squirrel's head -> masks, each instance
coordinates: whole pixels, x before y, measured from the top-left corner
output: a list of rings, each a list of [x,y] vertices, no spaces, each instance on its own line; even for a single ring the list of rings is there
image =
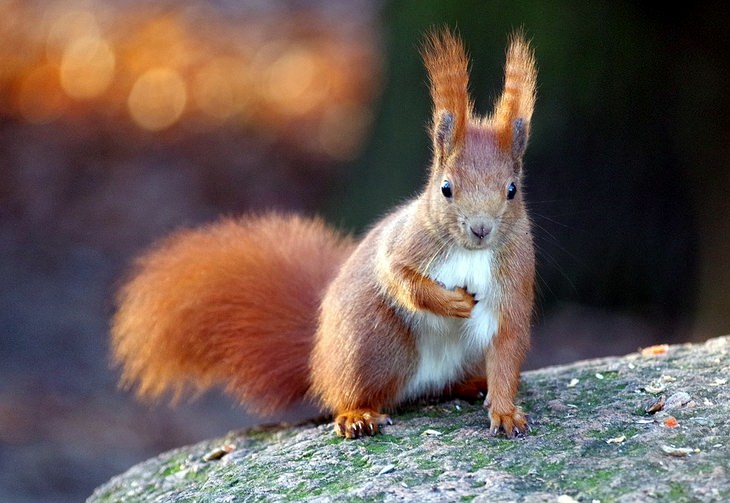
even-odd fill
[[[461,246],[472,249],[488,248],[498,243],[510,232],[525,210],[522,195],[522,162],[529,135],[530,123],[535,100],[536,70],[533,53],[521,32],[512,36],[507,53],[504,89],[491,116],[479,117],[473,114],[473,105],[468,93],[468,59],[461,41],[448,30],[430,32],[422,51],[430,82],[434,108],[432,124],[433,160],[428,184],[423,195],[431,223],[439,234]]]

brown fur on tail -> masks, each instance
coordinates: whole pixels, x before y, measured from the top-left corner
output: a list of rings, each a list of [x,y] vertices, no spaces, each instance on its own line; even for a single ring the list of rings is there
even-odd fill
[[[118,295],[118,310],[112,322],[112,347],[114,361],[122,367],[122,385],[135,388],[139,396],[155,400],[172,391],[174,401],[189,392],[199,392],[218,384],[252,411],[266,415],[286,409],[303,398],[310,385],[308,365],[321,299],[326,288],[353,247],[351,240],[338,234],[317,219],[272,214],[243,220],[225,219],[201,229],[181,231],[165,239],[137,261],[134,274]]]
[[[536,98],[536,86],[537,72],[534,53],[523,33],[520,31],[513,34],[510,39],[505,67],[505,77],[503,93],[497,101],[494,111],[489,120],[496,131],[498,136],[500,147],[505,150],[512,147],[514,121],[522,119],[522,124],[527,134]]]

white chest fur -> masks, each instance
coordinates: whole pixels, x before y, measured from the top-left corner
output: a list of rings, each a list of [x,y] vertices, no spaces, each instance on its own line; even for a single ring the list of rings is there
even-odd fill
[[[477,302],[469,319],[462,319],[439,316],[429,312],[419,312],[414,316],[413,325],[419,353],[419,360],[417,369],[406,389],[404,398],[411,398],[431,392],[438,392],[447,384],[458,381],[466,368],[484,359],[484,352],[498,328],[497,307],[498,292],[499,288],[494,279],[493,270],[494,257],[492,250],[474,250],[454,249],[447,257],[433,266],[428,275],[448,288],[463,287],[470,293],[474,294]]]

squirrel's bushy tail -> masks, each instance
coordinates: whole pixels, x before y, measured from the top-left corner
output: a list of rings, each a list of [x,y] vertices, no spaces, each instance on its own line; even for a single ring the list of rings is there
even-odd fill
[[[189,392],[199,392],[219,384],[251,411],[265,415],[283,410],[302,399],[309,388],[309,362],[321,299],[326,288],[353,247],[353,241],[335,232],[318,219],[271,214],[244,219],[225,219],[203,228],[178,232],[163,240],[137,261],[132,277],[119,291],[118,308],[111,325],[113,360],[122,367],[122,385],[134,388],[140,397],[159,399],[170,391],[174,401]]]

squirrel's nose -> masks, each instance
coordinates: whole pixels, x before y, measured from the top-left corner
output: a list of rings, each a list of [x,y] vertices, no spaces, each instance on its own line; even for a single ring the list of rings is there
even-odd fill
[[[480,240],[484,239],[488,235],[489,235],[492,230],[492,225],[485,223],[477,223],[470,225],[470,231]]]

